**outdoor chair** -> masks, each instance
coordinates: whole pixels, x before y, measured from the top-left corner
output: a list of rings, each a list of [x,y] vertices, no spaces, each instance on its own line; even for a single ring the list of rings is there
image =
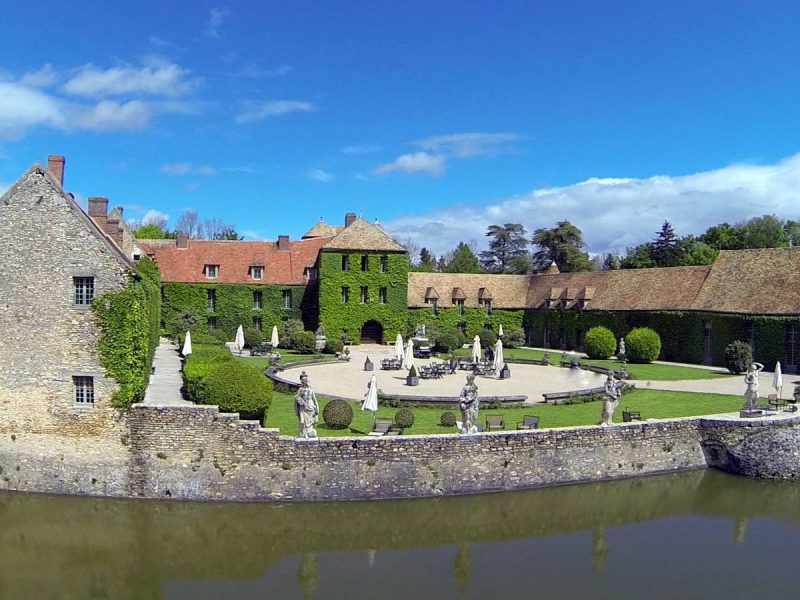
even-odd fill
[[[533,416],[527,415],[523,417],[523,422],[517,422],[516,430],[522,430],[537,429],[539,424],[540,418],[537,416]]]
[[[623,422],[641,421],[641,411],[633,411],[626,409],[623,412]]]
[[[505,423],[503,415],[488,415],[486,418],[486,422],[485,431],[501,430],[505,430]]]
[[[389,435],[392,427],[393,421],[390,419],[380,418],[376,418],[373,427],[373,434],[384,435]]]
[[[785,405],[785,401],[777,396],[777,394],[768,394],[768,400],[769,410],[777,411]]]

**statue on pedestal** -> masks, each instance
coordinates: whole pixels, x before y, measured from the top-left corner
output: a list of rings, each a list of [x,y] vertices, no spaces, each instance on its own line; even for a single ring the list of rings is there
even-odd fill
[[[615,378],[612,370],[609,370],[607,379],[604,385],[604,395],[602,415],[600,425],[603,426],[609,426],[613,425],[613,415],[618,406],[621,393],[618,386],[618,382]]]
[[[764,365],[754,361],[750,366],[744,378],[746,384],[745,401],[742,411],[748,411],[756,410],[759,397],[759,374],[764,369]]]
[[[315,427],[318,421],[319,409],[315,394],[309,383],[307,374],[303,371],[300,378],[301,384],[295,395],[295,412],[299,420],[300,427],[299,438],[317,438],[317,433]]]
[[[459,406],[462,418],[462,426],[459,432],[463,434],[473,433],[477,433],[477,422],[479,407],[478,389],[474,382],[476,376],[471,373],[467,375],[466,383],[462,389],[460,396]]]

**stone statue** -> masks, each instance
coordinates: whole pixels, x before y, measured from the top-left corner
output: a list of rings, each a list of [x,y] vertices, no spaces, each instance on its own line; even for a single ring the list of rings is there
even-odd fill
[[[619,404],[620,391],[618,387],[618,383],[614,376],[613,371],[609,370],[607,379],[604,385],[604,397],[601,421],[600,426],[609,426],[613,425],[613,415]]]
[[[459,406],[462,418],[462,426],[460,433],[464,434],[473,433],[477,433],[477,422],[479,407],[478,389],[474,382],[476,375],[469,373],[467,377],[466,383],[462,389],[460,396]]]
[[[746,384],[745,399],[743,410],[746,411],[755,410],[756,408],[759,397],[759,375],[765,366],[762,364],[757,362],[753,362],[745,375],[744,380]]]
[[[295,395],[295,412],[299,420],[300,428],[299,437],[304,438],[317,438],[317,433],[314,426],[318,423],[319,408],[315,394],[309,384],[307,374],[303,371],[300,378],[301,384]]]
[[[626,355],[626,349],[625,342],[624,338],[620,337],[619,344],[618,357],[621,357]]]

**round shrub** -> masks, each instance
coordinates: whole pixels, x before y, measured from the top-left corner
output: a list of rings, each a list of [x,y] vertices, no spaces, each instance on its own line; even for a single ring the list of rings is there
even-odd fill
[[[446,352],[448,353],[463,346],[465,342],[465,337],[463,333],[456,328],[446,327],[442,327],[435,332],[435,336],[433,340],[434,344],[434,349],[439,352]]]
[[[516,348],[524,345],[525,339],[525,335],[522,328],[514,327],[504,331],[503,342],[504,347],[509,348]]]
[[[732,342],[725,347],[725,359],[728,370],[732,373],[739,374],[748,370],[752,361],[752,352],[750,346],[742,340],[737,340]]]
[[[410,428],[415,422],[415,415],[409,408],[403,408],[398,410],[395,416],[394,420],[396,425],[401,428],[404,429]]]
[[[293,339],[293,346],[296,351],[302,354],[312,354],[316,352],[316,338],[314,333],[309,331],[303,331],[296,334]]]
[[[341,340],[337,339],[327,339],[326,344],[324,349],[324,353],[335,354],[339,353],[343,351],[344,345]]]
[[[238,412],[243,419],[252,419],[263,420],[270,405],[272,397],[272,383],[260,372],[239,360],[228,360],[212,371],[203,379],[203,396],[202,400],[204,404],[217,404],[222,412]]]
[[[233,340],[233,336],[229,336],[225,330],[221,329],[215,329],[212,333],[213,337],[222,342],[225,343]]]
[[[632,329],[625,338],[626,346],[626,359],[633,363],[648,363],[657,359],[660,354],[661,346],[661,342],[660,337],[657,332],[652,329],[645,327]]]
[[[480,340],[481,346],[484,348],[493,347],[497,340],[497,334],[493,330],[487,329],[481,329],[478,333]]]
[[[263,342],[264,338],[263,332],[253,328],[248,328],[244,330],[245,343],[246,347],[251,348]]]
[[[456,418],[453,412],[448,411],[441,414],[440,421],[441,425],[447,427],[451,427],[455,426],[456,422]]]
[[[610,329],[602,326],[595,326],[588,330],[585,335],[584,342],[584,348],[586,353],[590,359],[607,359],[615,353],[617,343],[615,337]]]
[[[350,404],[344,400],[340,399],[333,399],[324,407],[322,415],[325,423],[329,428],[338,430],[348,428],[352,422],[353,418],[353,410]]]

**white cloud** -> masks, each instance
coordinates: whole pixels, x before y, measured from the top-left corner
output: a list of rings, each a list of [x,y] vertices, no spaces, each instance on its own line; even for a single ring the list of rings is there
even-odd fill
[[[67,123],[58,100],[51,97],[39,90],[23,86],[13,82],[0,82],[0,138],[13,140],[22,137],[28,128],[38,125],[45,125],[62,129],[66,127]]]
[[[358,154],[364,154],[373,153],[381,150],[381,147],[376,145],[351,145],[342,148],[341,151],[342,154],[349,154],[353,155]]]
[[[734,164],[719,169],[682,176],[656,176],[644,179],[626,178],[593,178],[568,186],[537,189],[528,194],[510,198],[489,206],[455,206],[443,207],[425,215],[400,217],[384,225],[395,237],[415,239],[437,254],[451,250],[461,241],[480,240],[480,246],[485,247],[486,228],[491,224],[521,222],[531,234],[535,228],[554,226],[557,221],[567,219],[580,228],[591,252],[623,251],[627,247],[652,240],[664,220],[669,220],[679,235],[700,234],[710,226],[724,222],[732,223],[764,214],[776,214],[779,218],[799,220],[800,208],[797,198],[800,187],[800,153],[771,165]]]
[[[316,110],[316,106],[312,102],[289,100],[273,100],[271,101],[245,103],[244,109],[234,119],[237,124],[246,124],[262,120],[269,117],[278,116],[295,112],[311,112]]]
[[[100,69],[91,64],[83,65],[63,86],[63,91],[68,94],[96,98],[111,96],[138,94],[155,96],[176,97],[190,92],[198,86],[201,80],[197,78],[190,78],[190,71],[179,66],[156,58],[148,58],[142,67],[124,66]]]
[[[162,173],[173,176],[181,176],[196,175],[209,176],[217,174],[217,169],[208,165],[194,165],[188,162],[184,163],[167,163],[162,165],[160,169]]]
[[[316,181],[322,182],[326,183],[332,181],[332,175],[324,170],[316,168],[311,168],[308,172],[308,177]]]
[[[400,156],[390,163],[385,164],[378,167],[373,170],[373,174],[378,175],[384,175],[396,172],[400,172],[408,174],[421,173],[426,173],[433,176],[440,176],[444,174],[445,170],[446,157],[442,155],[436,155],[425,152],[415,152],[417,153],[405,154]]]
[[[523,139],[517,133],[473,133],[460,133],[434,136],[418,140],[414,142],[420,149],[453,157],[461,158],[494,154],[503,150],[509,143]]]
[[[20,84],[27,87],[40,88],[48,87],[55,83],[58,77],[51,64],[47,63],[40,69],[36,71],[25,73],[20,79]]]
[[[210,10],[209,20],[206,27],[203,32],[206,36],[217,39],[221,38],[221,28],[227,18],[230,14],[229,10],[225,7],[215,7]]]
[[[120,102],[108,100],[104,100],[91,107],[83,107],[71,106],[66,109],[67,113],[71,115],[70,127],[100,132],[127,130],[142,130],[148,128],[154,116],[154,106],[140,100],[134,100],[127,102]]]
[[[163,222],[169,222],[169,215],[161,211],[153,209],[149,209],[144,215],[141,220],[141,223],[144,225],[153,223],[157,224]]]

